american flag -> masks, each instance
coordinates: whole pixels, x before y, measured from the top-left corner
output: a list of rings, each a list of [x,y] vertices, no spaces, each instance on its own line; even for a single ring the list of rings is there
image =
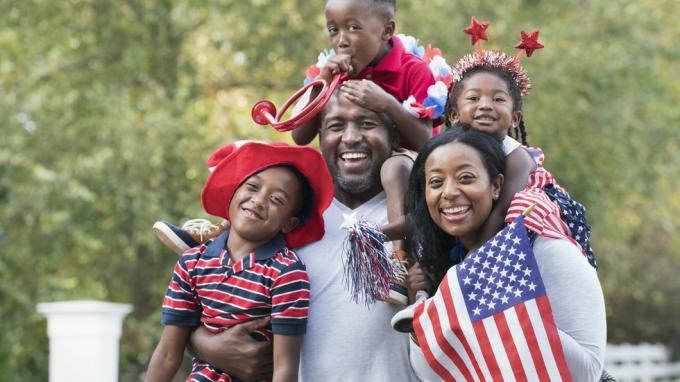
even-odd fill
[[[414,328],[420,346],[429,365],[443,381],[572,381],[568,369],[543,282],[540,275],[524,223],[524,216],[520,216],[460,263],[450,269],[433,298],[427,300],[415,309]]]

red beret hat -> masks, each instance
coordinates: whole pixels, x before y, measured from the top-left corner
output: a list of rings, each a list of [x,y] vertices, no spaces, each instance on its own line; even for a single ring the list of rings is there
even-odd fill
[[[288,165],[294,167],[308,180],[312,193],[312,200],[307,200],[309,211],[308,217],[303,221],[295,229],[284,235],[288,246],[292,248],[296,248],[321,239],[324,233],[323,213],[331,203],[334,190],[331,176],[321,155],[318,151],[310,147],[295,147],[282,142],[275,142],[269,143],[254,141],[239,141],[224,146],[214,152],[208,160],[208,165],[212,172],[207,179],[201,194],[202,204],[207,213],[229,220],[229,205],[236,190],[248,177],[266,168],[278,165]]]

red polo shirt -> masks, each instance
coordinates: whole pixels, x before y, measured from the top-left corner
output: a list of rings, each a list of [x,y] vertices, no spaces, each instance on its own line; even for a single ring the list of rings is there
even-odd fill
[[[387,92],[395,97],[400,103],[407,99],[409,96],[413,95],[417,103],[422,103],[427,96],[428,87],[436,83],[434,77],[427,63],[419,57],[405,51],[405,49],[399,38],[393,36],[389,42],[392,46],[391,50],[374,66],[369,66],[363,69],[357,76],[351,79],[367,79],[371,80],[377,84]],[[439,133],[439,125],[433,129],[433,137]]]

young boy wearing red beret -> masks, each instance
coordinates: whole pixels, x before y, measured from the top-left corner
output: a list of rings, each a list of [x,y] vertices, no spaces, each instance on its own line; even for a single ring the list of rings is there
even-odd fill
[[[297,381],[301,340],[306,328],[309,299],[309,283],[304,264],[289,247],[298,247],[318,240],[324,235],[323,214],[333,198],[332,180],[321,155],[310,147],[291,147],[284,143],[247,142],[225,146],[213,154],[211,161],[216,164],[202,191],[202,200],[205,211],[228,220],[232,228],[212,240],[186,251],[177,262],[163,303],[162,320],[165,327],[149,365],[145,381],[170,381],[178,370],[191,330],[201,323],[214,333],[237,324],[263,317],[271,317],[270,326],[252,333],[255,340],[273,340],[274,358],[274,381]],[[212,381],[229,381],[229,375],[198,359],[194,359],[190,376]]]

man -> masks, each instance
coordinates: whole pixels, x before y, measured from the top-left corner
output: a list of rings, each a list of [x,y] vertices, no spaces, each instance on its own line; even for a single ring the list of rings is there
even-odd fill
[[[311,299],[308,325],[302,348],[300,377],[301,381],[415,381],[408,358],[408,336],[392,330],[389,321],[399,308],[395,305],[379,302],[369,308],[351,301],[349,292],[344,287],[342,259],[342,244],[347,232],[340,228],[344,215],[355,213],[381,225],[387,221],[386,200],[380,181],[380,168],[396,145],[396,132],[381,115],[352,103],[337,92],[325,107],[320,132],[320,149],[333,178],[335,187],[334,201],[324,215],[326,234],[320,242],[298,249],[297,253],[306,265],[311,285]],[[250,339],[249,332],[266,324],[267,320],[257,320],[231,328],[216,337],[199,327],[192,337],[192,345],[198,357],[241,379],[250,380],[266,379],[271,376],[271,345]]]

